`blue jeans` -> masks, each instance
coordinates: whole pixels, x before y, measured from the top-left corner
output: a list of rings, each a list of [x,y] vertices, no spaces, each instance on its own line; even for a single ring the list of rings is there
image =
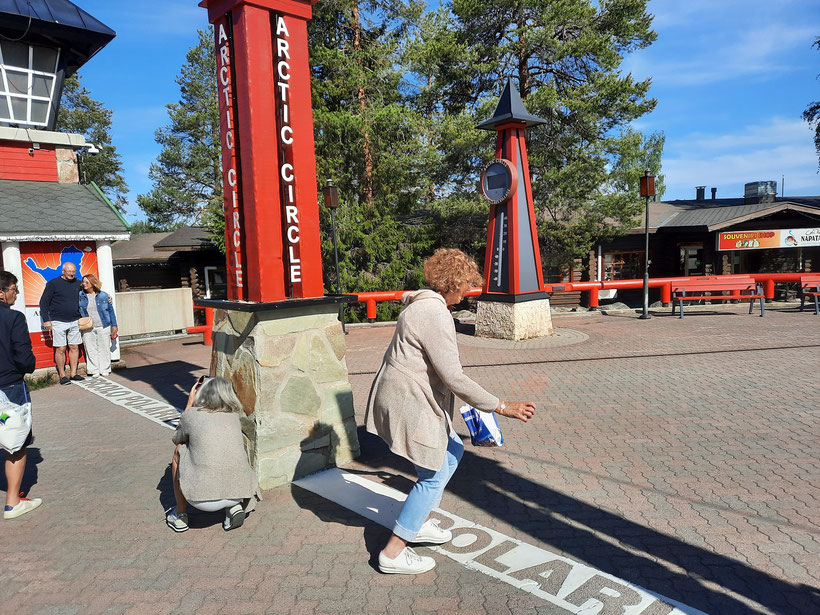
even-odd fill
[[[393,529],[393,533],[403,539],[412,542],[423,524],[432,510],[439,506],[446,486],[453,475],[464,452],[464,446],[456,433],[452,430],[442,468],[436,472],[419,466],[415,466],[418,479],[407,498]]]

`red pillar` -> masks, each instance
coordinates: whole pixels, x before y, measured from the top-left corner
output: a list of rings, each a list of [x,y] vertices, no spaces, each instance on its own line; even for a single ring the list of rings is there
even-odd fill
[[[203,0],[199,5],[208,9],[209,19],[215,27],[222,135],[223,183],[225,198],[227,263],[229,276],[229,298],[260,302],[323,296],[323,288],[308,54],[307,21],[311,16],[313,2],[296,0]]]

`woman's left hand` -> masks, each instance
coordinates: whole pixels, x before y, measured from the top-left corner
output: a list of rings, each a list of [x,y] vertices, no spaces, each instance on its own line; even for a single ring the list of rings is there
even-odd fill
[[[116,339],[118,336],[118,327],[116,326],[112,326],[110,331],[110,335],[111,339]]]
[[[535,404],[529,401],[510,401],[506,402],[500,402],[499,406],[496,410],[497,413],[509,418],[514,418],[526,422],[533,417],[535,410]],[[501,403],[504,403],[505,407],[504,410],[501,410]]]

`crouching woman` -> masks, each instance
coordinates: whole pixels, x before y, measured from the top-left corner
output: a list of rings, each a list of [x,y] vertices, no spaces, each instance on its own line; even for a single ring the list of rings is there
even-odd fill
[[[240,423],[240,414],[243,410],[230,382],[223,378],[207,378],[202,377],[191,390],[188,402],[173,437],[173,442],[177,445],[172,459],[172,474],[176,507],[167,514],[166,523],[173,531],[182,532],[188,529],[188,504],[206,513],[225,509],[224,530],[239,528],[244,522],[247,506],[257,494],[258,486],[256,475],[249,462],[244,446]]]

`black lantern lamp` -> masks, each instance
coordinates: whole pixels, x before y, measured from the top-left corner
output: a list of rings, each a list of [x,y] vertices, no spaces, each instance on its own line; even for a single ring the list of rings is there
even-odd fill
[[[337,229],[335,214],[339,205],[338,188],[332,184],[332,179],[328,179],[325,186],[322,189],[323,197],[325,206],[330,210],[333,239],[336,276],[336,290],[337,294],[342,294],[341,290],[339,266],[338,252]],[[342,326],[343,332],[346,334],[344,315],[344,304],[340,304],[340,312],[339,316]]]
[[[640,179],[640,193],[641,197],[645,198],[645,260],[643,290],[643,312],[639,319],[647,319],[651,318],[648,311],[649,303],[649,199],[655,196],[655,177],[649,174],[649,170],[645,170],[645,174]]]

